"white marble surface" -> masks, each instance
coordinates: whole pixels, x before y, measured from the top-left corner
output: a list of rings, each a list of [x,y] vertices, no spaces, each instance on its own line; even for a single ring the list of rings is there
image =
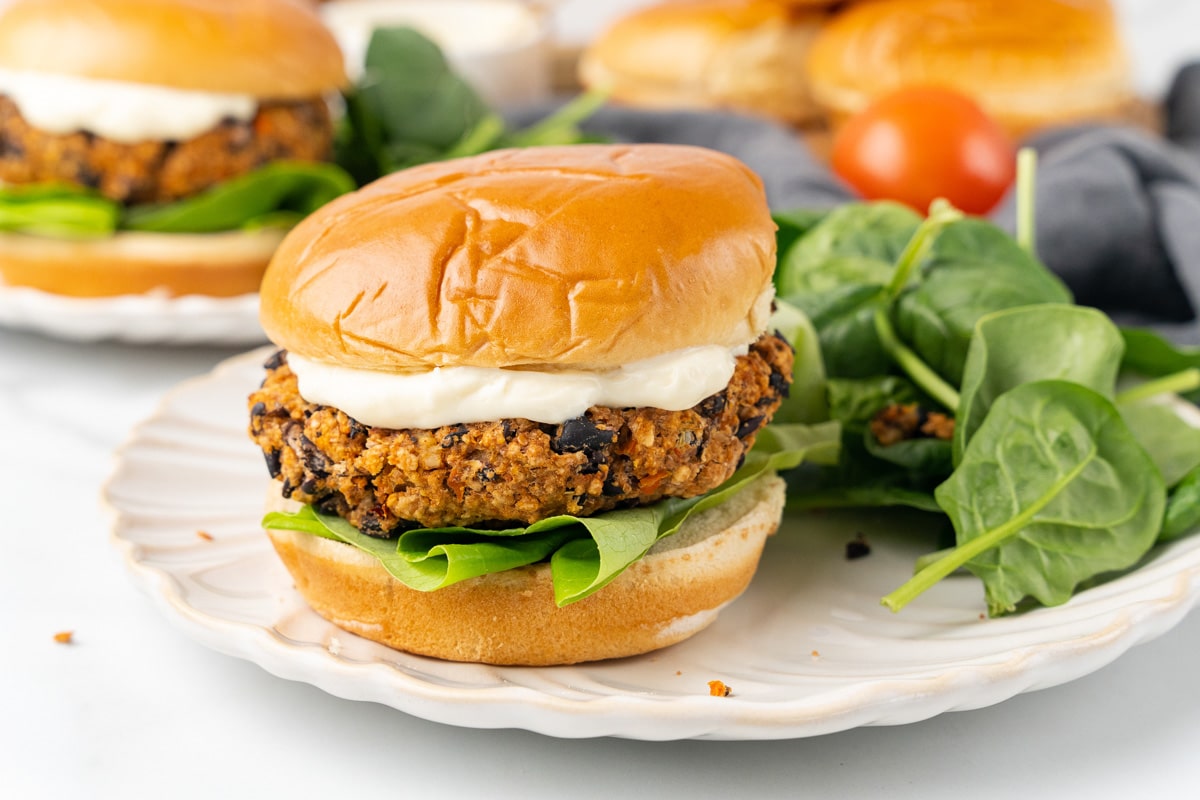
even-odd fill
[[[632,789],[644,795],[714,797],[957,797],[965,790],[975,797],[1119,797],[1192,798],[1200,785],[1200,615],[1193,614],[1166,636],[1130,651],[1112,665],[1071,684],[1016,698],[989,709],[949,714],[907,727],[860,729],[821,738],[791,741],[646,743],[622,740],[558,740],[520,731],[483,731],[435,725],[380,706],[337,699],[309,686],[279,680],[253,665],[207,650],[175,630],[132,585],[108,540],[107,518],[96,497],[115,448],[169,387],[232,354],[227,350],[68,344],[28,334],[0,330],[0,417],[5,421],[0,458],[8,552],[0,562],[0,606],[4,609],[0,663],[0,797],[271,797],[286,785],[299,797],[332,797],[349,789],[361,796],[516,797],[604,797]],[[56,644],[52,635],[65,629],[76,632],[72,645]]]
[[[229,350],[73,344],[0,329],[0,495],[7,549],[0,566],[0,798],[442,797],[601,798],[632,793],[636,796],[974,798],[1196,798],[1200,790],[1200,616],[1192,613],[1176,629],[1084,679],[976,711],[960,712],[899,728],[866,728],[815,739],[771,742],[641,742],[621,740],[559,740],[519,731],[482,731],[432,724],[380,706],[337,699],[309,686],[278,680],[256,666],[208,650],[180,634],[135,590],[108,539],[108,521],[97,496],[115,448],[168,388],[233,353]],[[1160,91],[1169,65],[1200,50],[1193,23],[1200,6],[1190,0],[1123,0],[1144,87]],[[583,37],[623,3],[593,4],[564,0],[568,32]],[[53,635],[74,630],[74,644],[56,644]]]

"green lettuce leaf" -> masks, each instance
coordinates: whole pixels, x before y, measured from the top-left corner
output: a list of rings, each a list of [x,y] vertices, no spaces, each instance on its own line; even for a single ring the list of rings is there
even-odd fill
[[[613,511],[591,517],[555,516],[527,526],[496,531],[457,527],[415,530],[403,533],[396,541],[366,536],[340,517],[319,514],[309,505],[296,512],[270,512],[263,518],[263,528],[295,530],[347,543],[375,557],[393,577],[415,590],[432,591],[469,578],[550,560],[556,603],[561,606],[583,599],[606,585],[637,559],[641,558],[659,538],[676,533],[690,515],[718,505],[766,474],[794,468],[807,459],[827,464],[836,462],[841,429],[836,423],[770,426],[759,433],[758,442],[737,472],[718,489],[696,498],[666,500],[646,507]]]
[[[324,163],[279,161],[218,184],[192,197],[171,203],[136,206],[126,211],[120,227],[130,230],[169,233],[208,233],[257,227],[266,222],[290,226],[335,198],[356,188],[353,178],[337,165]]]
[[[83,238],[109,236],[116,230],[120,215],[120,205],[89,189],[66,184],[7,185],[0,189],[0,231],[59,238]]]

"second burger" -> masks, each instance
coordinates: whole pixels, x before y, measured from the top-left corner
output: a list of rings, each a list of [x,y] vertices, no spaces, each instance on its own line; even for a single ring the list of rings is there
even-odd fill
[[[289,224],[355,185],[345,172],[329,163],[334,129],[326,99],[345,83],[341,50],[312,10],[289,0],[207,0],[15,0],[0,13],[0,283],[61,295],[92,297],[137,294],[233,296],[255,292],[267,262]]]
[[[750,452],[792,384],[793,351],[768,325],[773,300],[774,228],[760,180],[738,160],[713,151],[674,145],[594,146],[499,151],[396,173],[326,206],[294,229],[275,256],[262,286],[262,323],[281,352],[268,361],[265,382],[250,398],[250,432],[278,483],[266,527],[302,593],[314,609],[344,628],[398,648],[449,659],[517,664],[567,663],[646,652],[683,639],[704,627],[751,579],[765,538],[778,524],[784,492],[774,468],[795,466],[795,451]]]

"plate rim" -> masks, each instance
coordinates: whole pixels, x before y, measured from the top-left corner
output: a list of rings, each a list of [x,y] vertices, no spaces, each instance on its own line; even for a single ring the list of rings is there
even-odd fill
[[[274,348],[268,345],[224,359],[208,372],[179,382],[161,397],[153,412],[134,426],[111,456],[108,474],[100,490],[100,502],[109,520],[109,539],[121,556],[127,572],[175,627],[210,649],[253,662],[276,677],[307,683],[343,699],[377,702],[432,722],[484,729],[516,728],[561,738],[618,737],[651,741],[689,739],[779,740],[823,735],[866,725],[901,725],[928,719],[946,712],[987,707],[1022,693],[1068,683],[1109,664],[1130,648],[1167,632],[1200,602],[1200,536],[1166,544],[1156,557],[1122,577],[1076,596],[1090,599],[1044,610],[1043,617],[1062,609],[1086,610],[1089,604],[1103,601],[1103,590],[1151,571],[1167,570],[1167,577],[1132,588],[1136,599],[1089,616],[1113,617],[1100,628],[1071,638],[1016,647],[994,663],[962,666],[938,676],[875,678],[836,690],[833,695],[766,704],[737,697],[620,695],[610,694],[573,699],[518,685],[481,687],[464,696],[462,690],[421,680],[385,662],[361,663],[345,660],[316,641],[298,646],[259,624],[217,618],[188,604],[177,578],[164,569],[139,561],[140,545],[120,537],[127,514],[113,494],[121,482],[126,457],[147,428],[163,418],[176,398],[264,359]],[[482,705],[512,711],[505,719],[468,712]],[[498,670],[571,670],[567,667],[493,667]],[[1058,664],[1054,675],[1038,674],[1040,663]],[[668,722],[658,728],[645,724],[648,706],[656,722]],[[545,713],[539,720],[529,717],[533,706]],[[339,637],[356,638],[354,634],[337,629]]]

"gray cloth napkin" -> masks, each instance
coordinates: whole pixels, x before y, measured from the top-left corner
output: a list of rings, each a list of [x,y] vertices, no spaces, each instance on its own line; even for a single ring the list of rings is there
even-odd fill
[[[1152,325],[1180,342],[1200,342],[1200,326],[1195,319],[1200,308],[1200,63],[1180,70],[1166,99],[1166,137],[1131,128],[1108,126],[1083,126],[1047,131],[1028,142],[1040,152],[1037,189],[1037,249],[1044,262],[1067,282],[1079,303],[1102,308],[1122,322]],[[825,208],[854,199],[854,194],[823,165],[788,128],[764,120],[730,114],[703,112],[653,112],[607,107],[585,124],[585,130],[621,141],[685,143],[713,148],[740,158],[762,177],[772,209]],[[1015,199],[1010,194],[993,214],[994,222],[1012,231]],[[545,114],[545,108],[519,113],[514,121],[526,122]]]

